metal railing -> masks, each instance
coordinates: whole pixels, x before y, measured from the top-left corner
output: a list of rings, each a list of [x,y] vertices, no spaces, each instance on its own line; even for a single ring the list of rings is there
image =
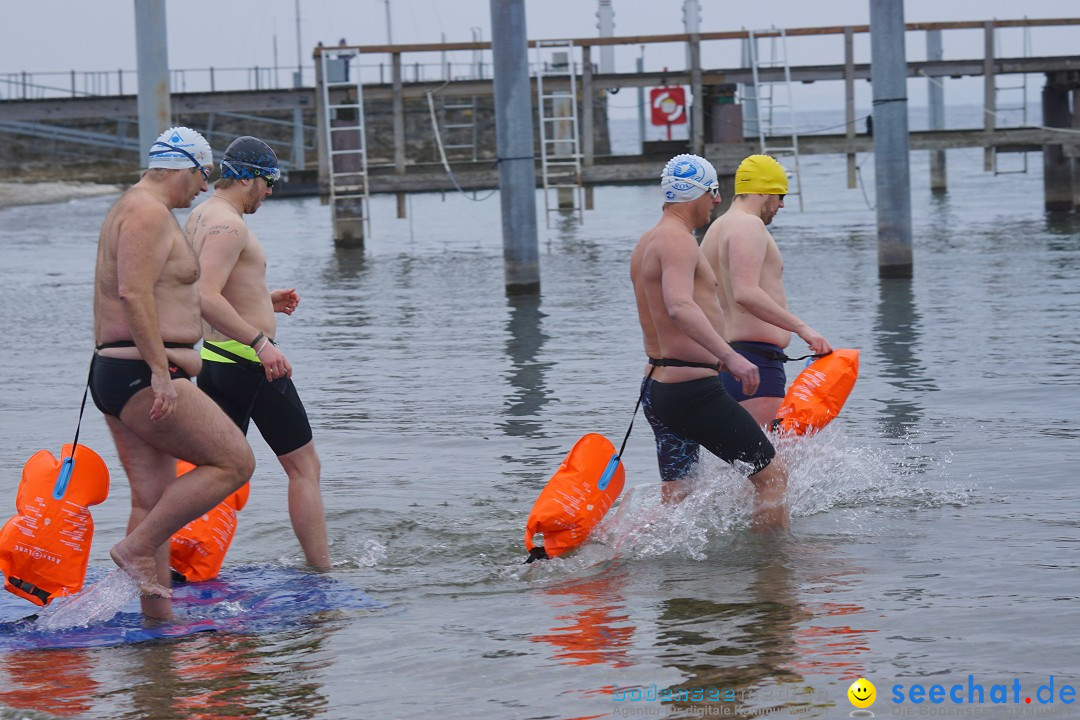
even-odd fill
[[[136,70],[116,70],[31,72],[27,71],[0,73],[0,100],[34,100],[132,95],[137,93],[138,83]],[[294,80],[298,70],[294,67],[212,67],[205,68],[184,68],[170,70],[171,91],[179,93],[198,92],[279,90],[297,87]],[[404,82],[431,82],[451,80],[490,80],[494,76],[490,61],[473,59],[467,62],[442,61],[406,63],[402,65]],[[365,84],[391,84],[391,64],[387,62],[355,64]],[[302,69],[300,87],[314,88],[314,70],[311,65]],[[530,74],[535,75],[537,68],[530,66]]]

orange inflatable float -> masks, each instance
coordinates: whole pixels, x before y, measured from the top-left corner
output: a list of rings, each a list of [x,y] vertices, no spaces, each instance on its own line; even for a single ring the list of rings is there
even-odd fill
[[[179,580],[187,582],[199,582],[216,578],[219,573],[237,526],[237,514],[245,505],[250,495],[250,482],[245,484],[210,511],[190,522],[173,535],[170,541],[170,565]],[[177,477],[195,468],[193,464],[178,460]]]
[[[93,533],[93,520],[87,507],[105,501],[109,491],[109,473],[105,462],[90,448],[80,445],[64,444],[61,453],[62,461],[43,449],[34,454],[24,466],[16,500],[17,513],[0,530],[0,568],[4,576],[4,588],[40,606],[46,606],[53,598],[74,594],[83,587]]]
[[[611,506],[622,490],[625,482],[625,469],[613,444],[603,435],[589,432],[577,441],[541,493],[529,515],[525,533],[525,545],[530,554],[526,562],[560,556],[581,544]],[[535,544],[534,536],[539,533],[543,535],[542,544]]]
[[[771,428],[781,433],[800,435],[811,435],[820,430],[839,414],[857,379],[859,351],[855,349],[834,349],[832,353],[819,358],[803,370],[795,379],[787,391]]]

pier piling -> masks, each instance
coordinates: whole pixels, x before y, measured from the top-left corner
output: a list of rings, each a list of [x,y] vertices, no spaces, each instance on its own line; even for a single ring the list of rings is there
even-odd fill
[[[855,123],[855,107],[854,46],[854,32],[852,27],[848,26],[844,28],[844,54],[845,58],[844,71],[845,93],[845,117],[846,129],[845,134],[849,148],[846,155],[847,163],[847,185],[849,189],[857,188],[857,155],[854,149],[856,132]]]
[[[903,5],[892,0],[870,0],[871,64],[874,129],[875,176],[878,237],[878,258],[879,278],[911,278],[913,273],[912,237],[906,68]]]
[[[928,96],[929,130],[945,130],[945,109],[944,90],[940,79],[927,76]],[[946,154],[944,149],[930,150],[930,188],[932,193],[944,193],[947,189]],[[927,61],[940,61],[944,59],[942,35],[942,31],[938,29],[926,31]]]
[[[536,174],[533,135],[532,109],[524,0],[491,0],[492,42],[496,136],[504,257],[505,288],[508,295],[538,293],[540,288],[538,239],[536,215]]]
[[[1070,211],[1074,203],[1072,162],[1066,157],[1061,144],[1043,145],[1045,210],[1050,211]],[[1073,115],[1069,106],[1069,94],[1072,86],[1069,82],[1069,73],[1064,72],[1048,73],[1042,96],[1043,110],[1043,125],[1053,128],[1069,128],[1073,123]]]
[[[139,129],[140,167],[146,168],[148,162],[147,151],[160,133],[172,125],[167,39],[167,26],[165,0],[135,0],[135,11],[138,88],[137,106]]]

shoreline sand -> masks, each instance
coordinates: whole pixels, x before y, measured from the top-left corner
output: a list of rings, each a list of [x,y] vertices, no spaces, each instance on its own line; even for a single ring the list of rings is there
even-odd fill
[[[107,184],[71,181],[53,181],[49,182],[21,183],[17,182],[0,182],[0,208],[18,206],[67,202],[73,199],[113,194],[117,194],[123,191],[124,187],[118,184]]]

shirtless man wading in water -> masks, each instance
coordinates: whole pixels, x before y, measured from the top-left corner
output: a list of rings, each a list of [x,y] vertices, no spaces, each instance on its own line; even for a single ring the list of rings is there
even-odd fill
[[[200,133],[180,126],[165,131],[149,150],[149,169],[110,209],[100,232],[94,287],[94,332],[96,349],[91,370],[90,388],[95,404],[104,414],[130,484],[132,508],[126,536],[109,551],[115,563],[141,585],[143,614],[156,619],[171,619],[169,538],[187,523],[205,513],[248,481],[254,471],[254,457],[242,433],[217,405],[189,380],[200,371],[201,361],[194,346],[203,333],[197,284],[199,263],[171,211],[188,206],[206,187],[213,165],[211,149]],[[176,458],[195,464],[195,469],[177,478]]]
[[[309,565],[322,570],[331,568],[324,507],[320,489],[320,463],[307,413],[292,380],[292,364],[276,344],[277,328],[275,313],[293,314],[301,298],[294,288],[269,290],[266,279],[267,259],[262,245],[243,217],[258,210],[281,176],[276,153],[264,142],[248,135],[231,142],[222,159],[222,178],[218,180],[212,197],[190,214],[185,231],[201,261],[202,275],[198,283],[206,334],[202,352],[204,362],[197,385],[216,401],[245,434],[252,419],[288,475],[288,507],[292,525]]]
[[[682,493],[678,482],[697,461],[700,445],[747,474],[755,489],[752,527],[761,530],[787,527],[787,511],[785,502],[786,472],[771,443],[749,413],[726,393],[717,373],[723,368],[737,378],[746,393],[754,393],[760,381],[757,368],[727,345],[723,337],[724,316],[716,295],[717,279],[699,248],[692,231],[708,223],[713,206],[720,201],[715,170],[703,157],[682,154],[669,161],[660,178],[664,201],[662,219],[642,236],[632,254],[630,270],[646,352],[653,372],[644,380],[642,406],[655,434],[665,501],[677,500]]]
[[[725,338],[738,353],[757,366],[761,382],[755,392],[744,392],[737,377],[721,371],[721,379],[727,392],[749,411],[760,425],[767,425],[775,418],[784,398],[786,385],[785,354],[793,332],[804,340],[815,355],[828,354],[833,349],[824,337],[789,310],[783,282],[783,260],[779,247],[767,227],[783,207],[788,185],[785,170],[773,157],[753,154],[742,161],[735,174],[735,196],[729,210],[711,224],[701,245],[701,251],[710,264],[718,280],[717,295],[725,316]]]

